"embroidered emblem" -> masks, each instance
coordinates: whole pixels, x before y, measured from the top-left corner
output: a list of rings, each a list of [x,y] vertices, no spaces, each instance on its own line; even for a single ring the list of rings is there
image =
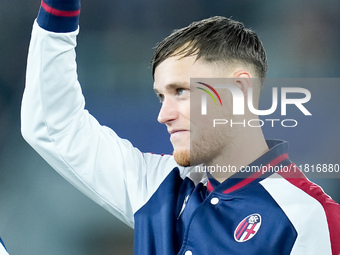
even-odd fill
[[[236,228],[234,232],[234,239],[238,242],[244,242],[249,240],[256,235],[256,234],[260,228],[262,221],[260,214],[255,213],[248,216],[241,221]]]

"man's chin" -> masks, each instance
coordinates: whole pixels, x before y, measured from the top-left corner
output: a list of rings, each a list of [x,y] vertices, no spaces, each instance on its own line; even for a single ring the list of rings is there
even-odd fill
[[[178,165],[186,167],[190,166],[190,150],[176,150],[173,152],[174,158],[175,160]]]

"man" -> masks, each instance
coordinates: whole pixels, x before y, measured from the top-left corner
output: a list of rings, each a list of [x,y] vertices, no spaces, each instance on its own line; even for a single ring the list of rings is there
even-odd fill
[[[201,90],[190,87],[190,79],[197,78],[194,83],[213,88],[208,82],[216,78],[228,78],[247,96],[250,87],[255,105],[267,67],[265,52],[261,43],[255,33],[244,28],[241,23],[221,17],[207,19],[175,32],[158,45],[153,58],[154,90],[163,104],[157,120],[167,126],[174,149],[174,156],[142,153],[127,141],[119,138],[111,129],[101,126],[84,108],[85,104],[77,78],[75,56],[76,39],[80,4],[79,0],[44,0],[37,19],[34,25],[28,59],[27,80],[22,106],[22,133],[26,140],[65,178],[92,199],[127,224],[135,229],[135,254],[292,254],[340,254],[339,236],[340,207],[298,171],[286,174],[260,170],[251,175],[241,170],[246,166],[280,166],[297,170],[287,156],[287,142],[273,140],[266,142],[260,128],[249,129],[239,128],[233,129],[221,128],[216,132],[202,132],[202,119],[193,119],[190,110],[193,96]],[[221,163],[234,165],[237,173],[211,174],[196,170],[195,165],[211,165]],[[225,103],[217,115],[230,111],[230,104]],[[245,112],[246,118],[255,118],[250,112]],[[231,97],[227,92],[223,92],[223,98]]]

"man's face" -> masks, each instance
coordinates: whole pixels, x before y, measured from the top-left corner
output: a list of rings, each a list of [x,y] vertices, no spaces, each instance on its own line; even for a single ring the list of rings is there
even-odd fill
[[[198,89],[193,92],[190,88],[190,78],[218,78],[226,76],[226,72],[207,63],[200,59],[196,61],[196,56],[191,56],[182,58],[175,56],[167,58],[156,67],[154,75],[154,89],[162,104],[158,117],[159,122],[166,125],[170,136],[170,140],[174,149],[174,156],[176,161],[179,165],[188,166],[194,163],[204,163],[198,161],[203,158],[209,159],[212,155],[216,155],[226,143],[227,138],[224,131],[214,129],[210,133],[204,126],[207,122],[198,121],[198,118],[190,118],[190,95],[199,91]],[[190,145],[194,150],[190,150]]]

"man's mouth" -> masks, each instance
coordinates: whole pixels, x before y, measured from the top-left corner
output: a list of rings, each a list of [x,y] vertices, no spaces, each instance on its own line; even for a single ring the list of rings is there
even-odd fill
[[[183,129],[177,129],[175,130],[170,130],[169,133],[171,136],[186,133],[184,132],[189,132],[189,130]]]

